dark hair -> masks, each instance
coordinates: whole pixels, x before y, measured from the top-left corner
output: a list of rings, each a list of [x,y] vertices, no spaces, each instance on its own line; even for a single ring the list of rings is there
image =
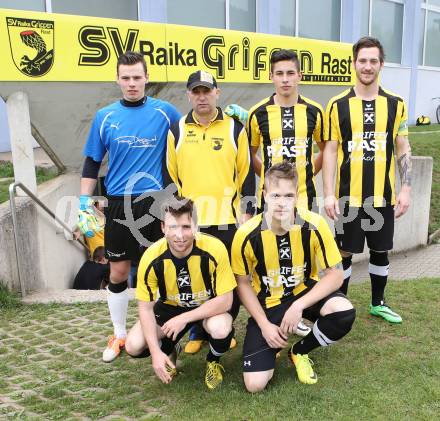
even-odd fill
[[[273,70],[274,64],[281,61],[291,61],[295,63],[298,73],[300,70],[300,64],[299,59],[297,53],[293,50],[281,49],[272,53],[270,60],[271,70],[270,69],[271,73]]]
[[[137,52],[130,51],[126,51],[126,52],[118,57],[117,66],[117,72],[119,75],[119,66],[122,65],[134,65],[141,62],[144,69],[146,75],[147,71],[147,66],[143,55]]]
[[[283,162],[275,164],[268,169],[265,175],[265,185],[270,182],[274,179],[287,179],[292,180],[295,185],[297,185],[298,179],[298,175],[296,165],[285,160]]]
[[[97,247],[96,247],[93,253],[93,261],[98,262],[102,260],[105,256],[105,250],[103,246],[99,246]]]
[[[164,220],[166,213],[169,213],[175,217],[188,213],[191,219],[192,217],[196,223],[196,210],[194,206],[194,202],[190,199],[185,198],[180,196],[174,196],[165,202],[162,208],[162,220]]]
[[[361,38],[354,44],[352,49],[353,51],[353,62],[357,61],[357,57],[359,52],[362,48],[370,48],[377,47],[379,50],[379,58],[381,63],[383,63],[385,59],[385,55],[383,47],[379,40],[373,37],[369,37],[367,36]]]

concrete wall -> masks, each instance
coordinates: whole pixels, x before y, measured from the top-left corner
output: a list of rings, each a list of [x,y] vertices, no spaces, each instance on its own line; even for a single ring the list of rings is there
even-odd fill
[[[416,116],[425,115],[430,117],[432,123],[437,123],[435,111],[440,102],[439,100],[433,101],[432,97],[440,97],[440,70],[431,70],[419,69],[418,72],[417,93],[416,104]]]
[[[83,248],[75,242],[66,240],[63,232],[47,214],[38,208],[27,198],[16,198],[19,230],[19,248],[23,263],[22,274],[27,291],[34,290],[64,289],[72,286],[75,275],[85,260],[85,253]],[[21,290],[17,274],[12,219],[8,202],[0,204],[0,279],[6,282],[8,286],[15,290]],[[60,176],[38,187],[38,197],[54,212],[60,213],[62,202],[73,195],[77,197],[79,186],[79,175],[73,173]],[[70,212],[70,225],[74,224],[74,212]],[[77,209],[77,201],[72,208]]]
[[[381,73],[380,79],[380,83],[385,89],[390,91],[402,97],[408,106],[410,100],[415,100],[414,98],[410,98],[410,83],[411,69],[406,67],[400,67],[385,65]]]
[[[27,288],[34,290],[39,289],[41,283],[40,274],[40,265],[37,230],[37,215],[36,210],[28,198],[16,198],[17,210],[17,218],[21,233],[19,236],[19,252],[26,264],[22,267],[22,275]],[[16,261],[14,237],[12,219],[8,201],[0,205],[0,279],[4,282],[11,288],[15,290],[20,290]]]
[[[0,96],[0,153],[7,152],[11,151],[10,135],[8,122],[6,105],[3,99]],[[32,148],[36,148],[40,145],[32,138]]]
[[[38,243],[40,259],[40,280],[42,289],[63,289],[72,287],[74,278],[85,259],[85,250],[79,243],[72,241],[67,241],[62,227],[55,225],[55,221],[42,209],[38,208]],[[39,197],[46,205],[51,210],[70,227],[76,225],[77,219],[79,188],[79,175],[75,173],[69,173],[46,182],[39,189]]]

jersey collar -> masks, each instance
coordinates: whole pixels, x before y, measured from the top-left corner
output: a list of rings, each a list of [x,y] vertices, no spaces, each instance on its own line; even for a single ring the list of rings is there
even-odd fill
[[[200,125],[195,116],[193,110],[191,110],[187,115],[185,121],[186,124],[193,124]],[[223,113],[220,107],[217,107],[217,112],[215,116],[211,121],[210,123],[212,123],[216,121],[223,120],[223,118],[224,120]]]
[[[137,101],[133,102],[128,101],[123,98],[120,101],[121,105],[128,107],[138,107],[144,105],[147,101],[147,96],[145,96],[145,97]]]

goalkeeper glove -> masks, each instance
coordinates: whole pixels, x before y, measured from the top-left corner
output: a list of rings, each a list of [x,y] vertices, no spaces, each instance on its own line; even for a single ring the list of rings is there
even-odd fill
[[[80,203],[78,215],[78,227],[82,234],[89,238],[94,236],[96,232],[101,232],[102,228],[97,219],[95,213],[93,205],[93,201],[90,196],[86,195],[80,195]]]
[[[232,117],[241,121],[244,122],[248,119],[248,111],[240,106],[236,104],[230,104],[225,108],[224,112],[231,117]]]

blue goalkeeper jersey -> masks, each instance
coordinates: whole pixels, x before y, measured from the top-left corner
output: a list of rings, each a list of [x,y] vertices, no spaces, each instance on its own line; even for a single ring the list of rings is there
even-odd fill
[[[96,113],[83,153],[87,156],[98,162],[102,161],[106,153],[108,153],[108,172],[105,179],[105,185],[109,196],[139,195],[147,191],[156,191],[163,188],[163,178],[162,174],[164,162],[167,136],[170,125],[179,120],[180,114],[175,107],[164,101],[147,96],[144,102],[136,106],[127,106],[121,101],[113,103],[101,109]]]

